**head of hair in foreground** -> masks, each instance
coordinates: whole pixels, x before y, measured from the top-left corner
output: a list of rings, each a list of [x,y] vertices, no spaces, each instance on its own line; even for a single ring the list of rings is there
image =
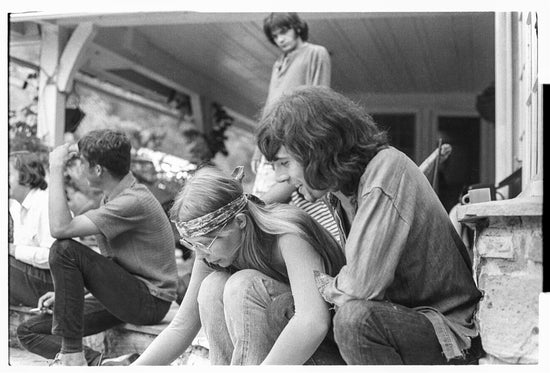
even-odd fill
[[[80,154],[87,160],[91,166],[99,165],[109,170],[112,176],[122,179],[129,172],[131,161],[131,144],[129,138],[122,132],[107,129],[103,129],[89,132],[77,142]]]
[[[255,269],[277,280],[288,282],[286,275],[278,271],[270,265],[273,247],[277,241],[277,236],[285,234],[293,234],[299,236],[311,245],[319,254],[323,261],[326,272],[335,276],[345,261],[338,245],[331,235],[327,232],[303,210],[284,204],[263,205],[252,200],[252,198],[247,200],[245,207],[240,211],[247,221],[241,231],[241,241],[233,265],[238,269]],[[189,221],[213,212],[243,196],[243,189],[240,181],[223,173],[216,168],[207,166],[199,169],[194,174],[186,183],[182,190],[178,195],[170,212],[171,219],[175,221]],[[220,230],[219,226],[210,235]],[[229,223],[236,218],[232,217]]]
[[[280,29],[283,30],[294,29],[296,35],[300,37],[303,42],[308,41],[308,27],[307,23],[300,18],[297,13],[291,13],[272,13],[264,19],[263,28],[265,34],[270,43],[276,45],[273,35],[274,30]]]
[[[388,144],[386,132],[379,129],[374,121],[365,109],[344,96],[326,87],[314,86],[299,88],[289,94],[281,96],[264,114],[260,122],[257,138],[259,148],[268,161],[274,161],[280,148],[284,146],[288,153],[302,165],[306,182],[314,189],[340,191],[346,195],[351,195],[356,191],[360,179],[367,165],[377,152],[378,148]]]
[[[34,189],[46,190],[47,185],[44,166],[39,156],[28,151],[16,151],[9,154],[9,162],[15,170],[17,170],[19,174],[18,184]]]

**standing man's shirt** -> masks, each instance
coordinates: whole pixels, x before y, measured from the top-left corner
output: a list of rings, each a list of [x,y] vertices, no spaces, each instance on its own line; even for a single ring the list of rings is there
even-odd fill
[[[470,347],[470,338],[478,335],[473,315],[481,295],[474,282],[471,261],[464,244],[456,232],[446,212],[425,176],[408,157],[394,148],[389,147],[380,151],[368,164],[360,180],[356,196],[355,211],[345,246],[346,264],[334,279],[318,279],[320,290],[326,300],[339,306],[350,300],[359,299],[393,302],[416,310],[427,316],[433,326],[444,353],[448,359],[460,356],[462,351]]]
[[[31,189],[21,204],[12,199],[9,202],[10,213],[13,219],[13,228],[15,251],[15,258],[20,261],[38,268],[45,269],[49,269],[48,259],[49,255],[49,248],[55,240],[50,233],[48,211],[48,190]]]
[[[322,46],[304,42],[299,48],[285,55],[281,55],[274,64],[271,77],[268,96],[266,102],[266,107],[282,95],[289,92],[295,88],[303,85],[314,86],[330,86],[331,76],[331,63],[328,51]]]
[[[174,236],[167,216],[158,201],[144,185],[138,183],[133,175],[129,172],[120,182],[110,195],[105,196],[99,208],[87,211],[84,215],[88,217],[102,233],[96,236],[101,254],[110,258],[124,268],[130,273],[144,282],[152,295],[167,301],[176,300],[177,274],[175,255]]]

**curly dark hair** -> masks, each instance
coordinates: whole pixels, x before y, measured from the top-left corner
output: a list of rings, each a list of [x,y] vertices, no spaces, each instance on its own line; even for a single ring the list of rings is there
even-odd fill
[[[80,154],[85,157],[91,166],[98,164],[107,169],[114,176],[121,178],[125,176],[130,171],[131,159],[131,144],[129,139],[124,133],[107,129],[103,129],[89,132],[77,142]]]
[[[365,109],[344,96],[326,87],[315,86],[298,88],[291,93],[280,97],[263,115],[257,134],[258,147],[269,162],[275,160],[276,155],[282,145],[304,168],[304,176],[307,183],[313,188],[320,190],[332,189],[340,191],[347,195],[353,194],[357,189],[359,180],[367,165],[380,148],[388,144],[387,134],[379,128]]]
[[[45,169],[42,161],[39,155],[26,151],[14,151],[9,154],[9,162],[19,173],[19,184],[27,186],[33,189],[37,188],[42,190],[46,189],[48,185],[45,178]]]
[[[267,38],[272,44],[276,45],[272,34],[274,29],[282,29],[286,30],[292,28],[300,38],[304,41],[308,41],[308,26],[306,22],[302,20],[297,14],[298,13],[272,13],[264,19],[263,24],[263,29],[265,34]]]

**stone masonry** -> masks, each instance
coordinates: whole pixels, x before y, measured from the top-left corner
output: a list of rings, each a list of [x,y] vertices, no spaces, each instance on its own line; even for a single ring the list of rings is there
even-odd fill
[[[537,364],[538,357],[539,312],[538,308],[539,296],[542,290],[542,216],[490,216],[475,221],[476,233],[474,252],[474,271],[478,286],[484,295],[480,303],[477,316],[484,348],[488,356],[479,363],[486,364]]]

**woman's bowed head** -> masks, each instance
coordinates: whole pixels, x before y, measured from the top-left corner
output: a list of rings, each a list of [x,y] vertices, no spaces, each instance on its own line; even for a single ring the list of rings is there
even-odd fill
[[[327,193],[339,191],[348,196],[356,191],[359,181],[367,165],[377,152],[378,148],[387,145],[387,132],[381,131],[365,109],[344,96],[326,87],[314,86],[299,88],[289,94],[281,96],[262,117],[257,137],[258,147],[267,160],[274,163],[278,182],[287,182],[296,186],[300,192],[310,201],[318,199]]]
[[[236,270],[249,268],[258,270],[273,278],[287,282],[287,275],[284,270],[273,265],[273,252],[279,236],[286,234],[297,235],[312,245],[320,255],[327,273],[336,273],[343,263],[337,244],[332,237],[303,211],[292,206],[284,205],[266,205],[255,196],[244,194],[241,182],[242,174],[236,176],[228,176],[213,167],[205,167],[196,171],[178,195],[171,210],[171,218],[180,233],[182,243],[196,251],[197,256],[215,268],[224,268]]]

